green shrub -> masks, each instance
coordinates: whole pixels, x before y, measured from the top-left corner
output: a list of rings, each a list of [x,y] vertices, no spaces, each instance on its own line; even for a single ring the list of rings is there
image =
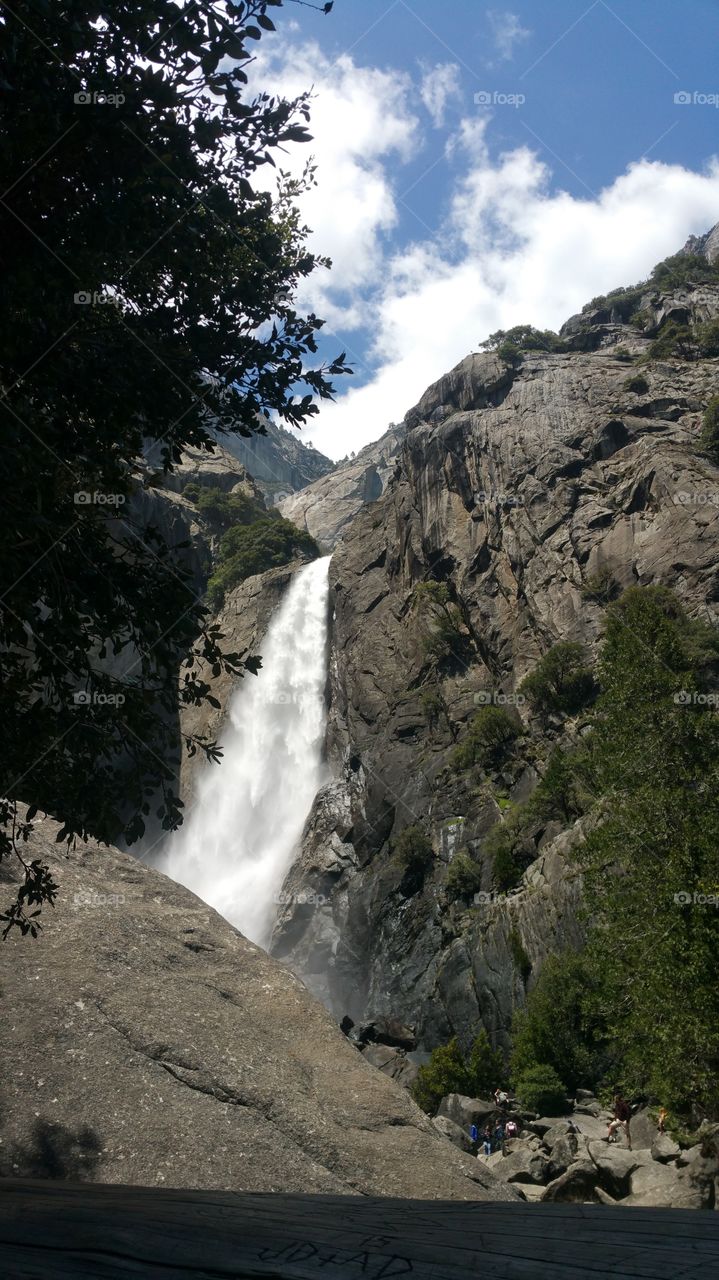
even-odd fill
[[[609,567],[604,567],[592,575],[588,576],[581,588],[582,599],[593,601],[604,605],[616,598],[620,591],[619,587]]]
[[[218,567],[208,581],[208,600],[215,609],[220,606],[227,592],[249,577],[288,563],[298,555],[305,555],[314,558],[321,554],[317,544],[310,534],[297,528],[283,517],[266,515],[247,525],[237,525],[227,530],[220,539]]]
[[[649,384],[646,378],[641,375],[635,375],[626,379],[623,385],[626,390],[639,394],[645,394],[649,389]]]
[[[523,1106],[542,1115],[561,1115],[567,1112],[567,1090],[554,1069],[550,1065],[538,1064],[524,1072],[515,1082],[515,1090],[517,1097]]]
[[[522,978],[523,982],[526,982],[532,970],[532,965],[528,955],[523,945],[520,935],[516,929],[512,928],[509,935],[510,950],[512,955],[513,963],[518,970]]]
[[[418,1075],[410,1090],[413,1099],[427,1114],[435,1114],[443,1097],[450,1093],[458,1093],[471,1097],[488,1098],[494,1090],[505,1082],[506,1076],[504,1062],[500,1053],[492,1049],[486,1032],[483,1028],[476,1038],[466,1061],[455,1036],[447,1045],[441,1046],[432,1051],[429,1062],[419,1068]]]
[[[537,350],[550,352],[566,350],[566,343],[552,330],[539,330],[530,325],[519,325],[507,330],[499,330],[490,335],[480,346],[482,350],[496,350],[500,357],[512,364],[523,351]]]
[[[196,503],[199,497],[201,490],[201,486],[195,482],[188,482],[182,489],[182,495],[189,501]]]
[[[467,900],[480,890],[482,878],[481,867],[464,851],[459,851],[452,860],[448,869],[446,887],[448,895],[452,898]]]
[[[441,692],[437,687],[431,687],[424,690],[420,697],[420,705],[426,721],[430,729],[436,729],[442,717],[446,715],[446,705]]]
[[[652,360],[670,359],[693,360],[697,354],[697,348],[692,330],[689,325],[679,323],[675,321],[669,321],[660,331],[658,335],[651,343],[644,358]]]
[[[520,687],[520,693],[527,697],[534,710],[544,716],[554,713],[568,715],[575,714],[590,703],[596,692],[595,682],[591,668],[585,665],[583,646],[575,642],[559,642],[544,655],[533,672],[525,678]]]
[[[711,358],[719,356],[719,319],[713,319],[695,327],[694,333],[699,353],[704,357]]]
[[[416,824],[405,827],[394,843],[393,853],[396,860],[405,873],[403,884],[403,889],[409,896],[422,888],[424,881],[434,862],[434,853],[431,843],[422,829]]]
[[[529,803],[515,805],[503,820],[499,822],[488,832],[483,844],[483,851],[492,860],[492,879],[494,887],[502,893],[518,886],[524,872],[536,856],[536,849],[528,834],[528,829],[533,820]]]
[[[587,961],[581,953],[569,951],[547,958],[523,1008],[515,1013],[512,1023],[511,1078],[515,1082],[538,1065],[551,1067],[572,1093],[580,1086],[595,1089],[610,1066],[606,1047],[607,1037],[606,1024],[589,1013],[589,999],[594,983]]]
[[[487,706],[481,708],[475,715],[463,740],[452,754],[451,761],[454,768],[461,771],[475,766],[485,769],[499,766],[506,758],[511,747],[522,732],[521,723],[501,707]]]
[[[719,464],[719,395],[713,397],[709,402],[705,410],[703,417],[702,429],[699,442],[699,448],[714,462]]]
[[[556,819],[568,823],[583,813],[590,798],[580,780],[578,765],[582,757],[579,752],[572,754],[556,747],[550,754],[544,774],[531,796],[527,806],[531,814],[542,820]]]
[[[425,654],[433,659],[436,665],[452,657],[464,665],[471,647],[471,641],[465,625],[459,605],[451,599],[449,586],[445,583],[429,579],[416,585],[412,595],[412,608],[418,613],[422,630],[422,646]]]

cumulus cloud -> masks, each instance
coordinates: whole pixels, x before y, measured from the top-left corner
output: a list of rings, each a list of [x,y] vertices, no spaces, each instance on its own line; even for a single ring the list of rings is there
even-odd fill
[[[531,31],[523,26],[517,14],[508,11],[488,10],[487,15],[492,33],[495,48],[500,61],[508,61],[513,58],[516,45],[529,38]]]
[[[413,245],[387,260],[383,288],[377,299],[374,348],[375,372],[365,384],[347,390],[336,403],[325,406],[311,428],[315,446],[337,458],[381,435],[391,421],[399,421],[428,385],[473,350],[492,331],[525,322],[554,329],[595,295],[643,278],[657,261],[678,249],[690,234],[703,232],[716,221],[719,208],[719,162],[700,175],[675,165],[644,161],[634,164],[591,201],[551,188],[551,170],[528,148],[513,149],[494,163],[486,151],[480,155],[475,129],[466,131],[473,147],[470,166],[457,182],[443,236]]]
[[[314,84],[313,143],[287,156],[287,167],[301,168],[310,152],[317,158],[318,186],[303,198],[302,216],[313,229],[311,247],[334,260],[332,273],[316,271],[298,302],[323,314],[356,369],[355,380],[338,380],[338,402],[323,404],[310,429],[314,446],[337,458],[381,436],[390,421],[399,421],[428,385],[469,353],[494,330],[525,322],[554,329],[592,297],[645,276],[654,264],[680,247],[689,234],[704,232],[719,217],[719,161],[702,173],[645,159],[633,164],[593,198],[577,197],[561,189],[559,179],[531,146],[518,146],[496,157],[490,149],[491,117],[464,119],[447,144],[432,176],[442,187],[443,211],[437,231],[408,242],[392,234],[398,225],[403,165],[418,157],[425,142],[418,112],[423,92],[438,113],[448,105],[437,85],[453,86],[454,73],[441,63],[418,85],[408,73],[357,65],[348,54],[331,62],[316,45],[287,45],[258,64],[262,84],[272,83],[274,91],[293,96]],[[354,345],[362,346],[366,360],[355,359]]]
[[[421,81],[420,92],[421,99],[431,118],[435,129],[444,126],[447,107],[452,100],[457,100],[460,96],[460,69],[457,63],[443,63],[425,71]]]
[[[305,283],[298,304],[313,307],[331,323],[341,323],[345,330],[360,326],[366,318],[363,302],[367,289],[377,282],[383,259],[383,239],[398,219],[392,173],[412,158],[422,145],[419,119],[409,104],[417,99],[409,74],[358,66],[348,54],[331,61],[315,43],[308,43],[259,56],[254,68],[260,84],[272,83],[274,92],[292,99],[312,86],[311,145],[294,149],[287,157],[286,168],[298,173],[311,155],[317,163],[316,185],[300,199],[301,215],[312,230],[309,244],[313,250],[333,260],[331,277],[319,270]],[[337,300],[338,286],[342,291],[342,301]]]

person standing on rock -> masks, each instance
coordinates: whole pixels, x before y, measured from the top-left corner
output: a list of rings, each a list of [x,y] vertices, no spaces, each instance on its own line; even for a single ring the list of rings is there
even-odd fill
[[[661,1107],[658,1116],[658,1131],[660,1135],[665,1134],[665,1126],[668,1115],[668,1111],[665,1107]]]
[[[631,1140],[629,1124],[631,1117],[631,1111],[629,1105],[620,1093],[614,1094],[614,1118],[608,1123],[607,1142],[613,1142],[617,1139],[613,1137],[617,1129],[624,1128],[627,1140],[628,1149],[631,1150]]]
[[[504,1151],[505,1126],[501,1117],[494,1130],[494,1147],[496,1151]]]
[[[492,1152],[492,1134],[488,1124],[482,1132],[483,1148],[483,1154],[488,1157]]]

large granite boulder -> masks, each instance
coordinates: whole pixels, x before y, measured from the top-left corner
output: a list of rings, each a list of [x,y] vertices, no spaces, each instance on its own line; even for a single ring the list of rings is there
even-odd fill
[[[447,1116],[462,1127],[469,1130],[474,1123],[481,1129],[496,1112],[496,1103],[454,1093],[445,1096],[441,1101],[438,1110],[439,1115]]]
[[[90,843],[67,853],[56,841],[57,823],[40,820],[24,855],[46,860],[61,888],[55,909],[44,912],[44,929],[37,940],[11,935],[0,949],[3,1027],[0,1049],[0,1169],[5,1176],[80,1178],[102,1182],[261,1191],[371,1193],[422,1198],[509,1199],[513,1192],[443,1139],[402,1088],[368,1063],[296,977],[245,938],[193,894],[128,855]]]

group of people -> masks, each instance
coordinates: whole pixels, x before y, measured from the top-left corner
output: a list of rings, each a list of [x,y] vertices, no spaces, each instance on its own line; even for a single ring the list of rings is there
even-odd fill
[[[470,1129],[470,1137],[476,1149],[481,1148],[477,1153],[487,1155],[497,1151],[504,1151],[504,1142],[519,1135],[519,1128],[516,1121],[512,1118],[506,1119],[506,1115],[510,1101],[510,1095],[503,1089],[497,1088],[492,1095],[500,1115],[493,1129],[489,1121],[480,1133],[477,1125],[473,1124]]]
[[[487,1156],[497,1151],[504,1151],[504,1142],[520,1135],[517,1122],[511,1117],[506,1116],[510,1101],[509,1095],[505,1090],[496,1089],[493,1096],[499,1115],[493,1129],[489,1121],[480,1133],[477,1124],[471,1124],[470,1137],[477,1152]],[[631,1108],[620,1092],[616,1092],[613,1101],[613,1118],[609,1121],[607,1131],[607,1141],[611,1143],[618,1141],[618,1132],[623,1129],[626,1138],[628,1149],[632,1149],[630,1132]],[[659,1115],[659,1132],[664,1134],[667,1115],[666,1109],[662,1108]],[[568,1130],[576,1133],[580,1132],[573,1120],[567,1120]]]

